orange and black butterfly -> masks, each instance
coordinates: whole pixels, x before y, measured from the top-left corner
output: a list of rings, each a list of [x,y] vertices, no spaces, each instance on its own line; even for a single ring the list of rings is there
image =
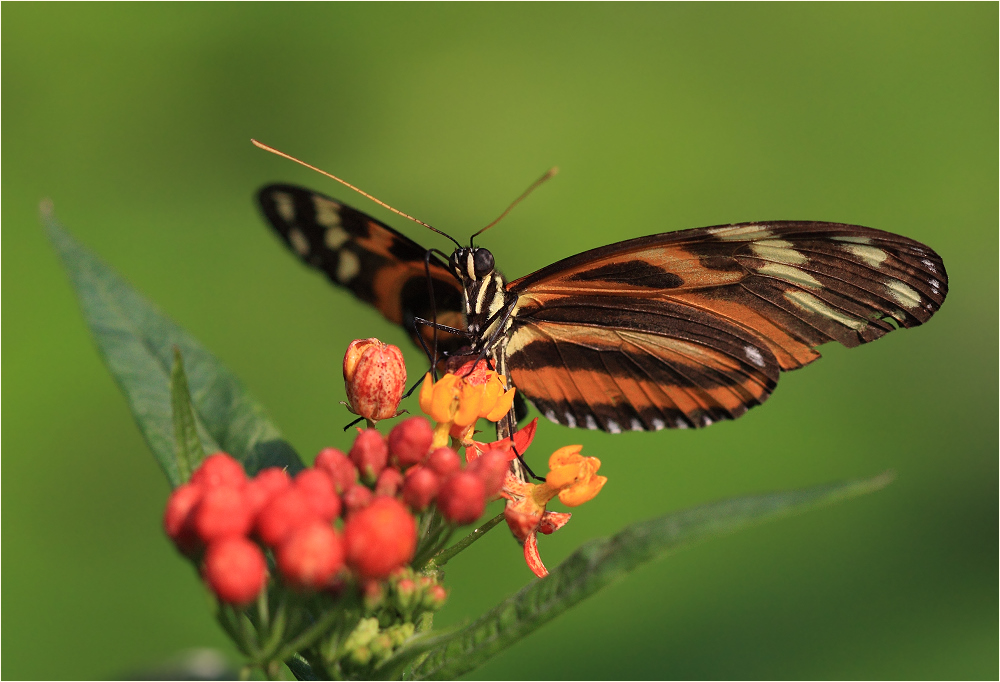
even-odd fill
[[[820,357],[816,347],[834,340],[850,348],[876,339],[897,328],[922,325],[940,308],[947,293],[947,276],[941,259],[932,249],[914,240],[872,228],[835,223],[788,221],[747,223],[677,231],[636,238],[583,252],[511,282],[495,269],[493,256],[486,248],[458,246],[446,262],[378,220],[326,196],[296,186],[277,184],[261,188],[257,200],[270,223],[295,254],[420,339],[422,320],[452,333],[441,338],[445,351],[485,355],[545,417],[560,424],[612,432],[704,427],[718,420],[734,419],[767,400],[782,372],[799,368]]]

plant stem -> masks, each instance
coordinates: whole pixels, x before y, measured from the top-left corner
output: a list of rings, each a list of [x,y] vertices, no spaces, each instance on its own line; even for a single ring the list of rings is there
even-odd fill
[[[448,561],[460,552],[482,537],[490,530],[501,522],[504,518],[504,513],[502,511],[494,517],[471,532],[465,537],[453,545],[433,555],[427,563],[428,566],[439,567],[444,565]]]
[[[279,660],[283,661],[290,657],[295,653],[311,646],[334,623],[341,614],[340,609],[331,609],[330,612],[316,622],[293,640],[287,643],[285,647],[280,651],[276,657]]]

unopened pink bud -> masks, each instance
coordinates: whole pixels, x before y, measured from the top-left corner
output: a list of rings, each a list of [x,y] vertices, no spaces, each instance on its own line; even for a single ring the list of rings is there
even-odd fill
[[[327,473],[333,482],[336,493],[341,494],[357,482],[358,478],[358,473],[357,469],[347,456],[339,450],[331,447],[322,449],[315,458],[314,467]]]
[[[417,416],[405,420],[396,425],[390,432],[388,438],[389,451],[395,461],[403,468],[418,464],[426,458],[430,450],[433,438],[433,430],[430,424],[425,418]]]
[[[349,453],[350,458],[357,467],[363,480],[370,484],[375,482],[382,470],[386,467],[388,459],[388,448],[384,438],[376,429],[367,429],[360,431]]]

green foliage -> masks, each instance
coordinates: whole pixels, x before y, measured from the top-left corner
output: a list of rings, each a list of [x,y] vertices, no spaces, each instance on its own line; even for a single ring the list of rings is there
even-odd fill
[[[646,562],[698,541],[730,533],[766,521],[881,489],[892,481],[893,475],[888,472],[875,477],[799,490],[721,501],[630,525],[612,537],[588,542],[569,557],[545,579],[535,581],[466,627],[400,652],[380,670],[388,678],[419,656],[426,656],[411,673],[416,679],[454,679],[474,668],[605,586],[622,578]]]
[[[250,474],[270,464],[299,469],[302,464],[260,407],[225,367],[184,331],[168,320],[116,273],[72,239],[51,216],[51,207],[42,207],[47,231],[71,276],[89,326],[109,368],[125,394],[137,422],[166,475],[175,487],[188,479],[208,449],[223,448],[242,461]],[[369,671],[362,666],[356,671],[384,679],[400,678],[429,679],[453,678],[470,671],[595,592],[651,560],[686,545],[809,508],[881,489],[893,479],[890,473],[873,478],[719,502],[633,524],[611,538],[587,542],[544,579],[534,581],[472,623],[443,634],[423,633],[413,635],[404,647]],[[333,603],[327,612],[316,615],[311,625],[279,650],[277,640],[265,652],[241,647],[269,675],[274,673],[276,661],[286,660],[300,678],[310,678],[314,673],[297,652],[312,646],[340,619],[342,607]],[[225,607],[233,622],[226,628],[239,643],[253,639],[243,631],[251,622]],[[185,356],[191,367],[190,383],[185,368]],[[499,521],[499,516],[483,527],[487,530]],[[378,632],[378,619],[370,619]]]
[[[78,296],[83,314],[105,363],[125,395],[139,428],[172,486],[177,486],[186,479],[185,466],[177,461],[181,438],[186,452],[198,452],[194,440],[214,451],[222,449],[241,461],[249,474],[267,466],[288,466],[293,473],[303,465],[289,444],[284,441],[264,410],[221,363],[185,331],[164,316],[117,273],[73,239],[55,220],[50,206],[43,206],[43,218],[48,236],[61,256]],[[170,384],[191,388],[190,419],[181,412],[176,422]],[[175,365],[175,349],[184,356],[189,369],[188,380],[172,375],[171,367]]]
[[[174,428],[176,462],[182,483],[189,480],[192,472],[199,466],[205,454],[198,432],[198,426],[191,401],[181,353],[179,348],[174,347],[174,360],[170,380],[170,390]]]

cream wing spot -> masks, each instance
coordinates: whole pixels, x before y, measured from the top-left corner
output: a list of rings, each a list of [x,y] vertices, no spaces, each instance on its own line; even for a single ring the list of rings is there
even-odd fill
[[[921,299],[919,294],[906,284],[897,280],[888,280],[886,283],[890,296],[901,305],[911,309],[918,308],[921,304]]]
[[[643,431],[644,429],[643,425],[637,418],[632,418],[630,425],[630,429],[633,431]]]
[[[814,296],[801,290],[787,291],[783,294],[786,299],[801,309],[810,312],[820,315],[857,331],[863,329],[867,324],[864,320],[860,320],[835,310]]]
[[[314,195],[313,200],[315,211],[315,219],[317,223],[329,228],[341,225],[341,220],[340,213],[341,205],[336,202]]]
[[[809,261],[806,256],[793,248],[791,243],[783,240],[775,239],[756,241],[750,245],[751,250],[757,257],[767,260],[789,265],[799,265]]]
[[[834,236],[830,239],[837,241],[853,243],[858,244],[871,244],[872,242],[871,238],[867,237],[859,236]]]
[[[301,256],[306,256],[310,250],[310,246],[307,239],[300,229],[293,227],[289,231],[288,235],[289,241],[294,250]]]
[[[325,231],[324,240],[326,246],[332,250],[337,250],[350,239],[350,235],[341,226],[337,225],[337,226],[330,227]]]
[[[587,414],[585,420],[585,427],[591,430],[597,430],[598,426],[592,414]]]
[[[337,280],[342,284],[346,284],[356,277],[360,271],[360,260],[356,254],[347,250],[341,250],[338,255],[338,261],[336,273]]]
[[[656,432],[662,430],[667,427],[665,423],[662,419],[657,418],[651,419],[651,424]]]
[[[760,274],[771,276],[798,284],[814,288],[822,288],[821,283],[809,274],[800,269],[790,265],[784,265],[776,263],[767,263],[757,269]]]
[[[284,192],[275,192],[272,196],[274,201],[276,210],[279,215],[285,222],[292,222],[295,216],[294,201],[290,195]]]
[[[842,248],[860,259],[871,268],[877,269],[888,257],[888,253],[879,248],[872,246],[853,244]]]
[[[550,421],[557,423],[561,423],[554,411],[550,408],[544,412],[544,416]]]
[[[617,434],[622,432],[620,425],[616,421],[609,419],[606,425],[607,431],[613,434]]]
[[[575,417],[571,412],[567,411],[564,415],[565,423],[568,427],[573,428],[577,428],[577,421]]]
[[[724,241],[747,241],[761,239],[766,239],[773,236],[773,233],[765,227],[755,224],[750,224],[736,227],[727,226],[709,229],[708,232],[717,238]]]

